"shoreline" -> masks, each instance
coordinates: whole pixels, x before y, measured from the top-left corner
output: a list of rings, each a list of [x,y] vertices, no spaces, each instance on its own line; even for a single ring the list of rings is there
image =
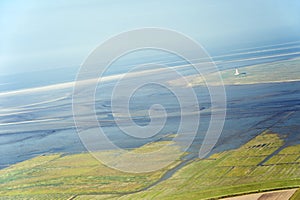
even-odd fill
[[[205,79],[198,75],[190,75],[183,77],[189,82],[187,85],[183,83],[183,78],[179,78],[174,80],[168,81],[168,84],[172,86],[187,87],[206,86],[207,82],[212,86],[242,85],[265,84],[279,83],[296,82],[300,81],[299,74],[300,76],[300,59],[298,56],[297,58],[271,62],[240,67],[236,67],[241,71],[239,76],[234,75],[234,68],[222,70],[221,71],[206,75]]]
[[[94,195],[100,197],[103,195],[114,195],[112,198],[130,199],[140,195],[151,195],[178,180],[189,180],[189,176],[190,172],[197,173],[189,184],[196,186],[192,183],[199,178],[203,181],[207,179],[210,186],[204,190],[195,191],[195,195],[199,195],[200,199],[204,199],[205,196],[212,198],[224,198],[250,194],[268,191],[273,191],[291,188],[299,188],[299,178],[294,178],[293,171],[298,163],[293,164],[292,160],[284,166],[276,162],[278,156],[286,156],[286,152],[290,156],[297,157],[296,153],[300,147],[299,145],[286,147],[275,155],[268,159],[267,163],[259,166],[259,161],[270,154],[276,149],[284,146],[284,143],[277,133],[263,132],[239,148],[214,154],[207,158],[203,159],[193,159],[189,161],[181,159],[181,162],[178,161],[165,169],[159,172],[160,176],[151,173],[141,174],[136,174],[136,176],[154,176],[151,180],[147,181],[147,185],[135,188],[135,190],[128,189],[117,192],[102,190],[101,183],[97,180],[103,176],[104,180],[111,180],[106,178],[111,176],[118,177],[112,179],[114,186],[116,181],[119,182],[118,187],[122,187],[123,181],[128,182],[122,178],[124,175],[133,178],[133,175],[116,172],[112,171],[104,166],[107,172],[103,174],[93,174],[94,178],[93,184],[99,184],[99,189],[83,192],[80,183],[78,186],[74,185],[69,181],[74,179],[84,181],[86,176],[91,177],[91,172],[85,170],[91,167],[95,168],[97,161],[93,161],[91,156],[85,153],[74,155],[67,155],[55,154],[40,156],[20,164],[14,166],[5,170],[0,170],[2,177],[6,170],[10,176],[19,171],[25,172],[18,175],[20,180],[16,179],[17,183],[22,185],[16,186],[16,191],[6,193],[4,189],[8,186],[3,185],[3,193],[0,197],[10,197],[14,198],[16,193],[19,196],[27,197],[30,193],[26,194],[27,186],[23,189],[22,177],[30,180],[33,178],[35,180],[30,187],[33,191],[40,191],[35,194],[44,195],[65,195],[76,198],[87,197]],[[274,182],[274,170],[268,171],[271,177],[266,179],[266,176],[260,183],[257,179],[252,183],[251,176],[260,178],[258,171],[273,166],[274,161],[276,166],[290,174],[286,178],[282,179],[282,173],[276,175]],[[209,181],[211,176],[219,179],[226,175],[224,181],[235,177],[241,180],[247,181],[245,183],[230,185],[219,182],[220,190],[215,191],[212,186],[216,183]],[[240,171],[237,175],[235,169],[246,167],[229,158],[232,157],[241,158],[250,151],[250,157],[245,160],[251,170],[255,174],[249,176],[249,172],[243,175]],[[56,176],[60,177],[61,180],[69,190],[66,192],[59,192],[60,190],[53,181],[57,180]],[[54,191],[48,193],[43,186],[35,182],[39,180],[39,177],[43,179],[45,183],[49,182],[49,186],[53,187]],[[161,197],[171,197],[179,192],[175,189],[186,182],[183,182],[172,189],[174,193],[166,193]],[[169,179],[163,179],[171,170],[175,171]],[[71,170],[69,175],[64,174],[64,166]],[[77,159],[89,161],[84,164],[77,163]],[[42,176],[35,176],[40,174],[40,170],[45,170]],[[264,147],[265,141],[269,142],[270,146]],[[195,167],[203,170],[194,171]],[[265,187],[260,187],[263,182]],[[72,187],[78,187],[77,191]],[[15,181],[13,179],[9,186]],[[256,160],[248,159],[252,157]],[[79,170],[83,173],[75,172]],[[211,169],[214,173],[210,174]],[[255,150],[256,146],[260,148]],[[39,190],[40,186],[43,192]],[[151,144],[155,146],[155,142]],[[29,170],[29,174],[25,173]],[[48,177],[46,180],[44,176]],[[224,174],[223,176],[218,173]],[[224,168],[229,170],[223,170]]]

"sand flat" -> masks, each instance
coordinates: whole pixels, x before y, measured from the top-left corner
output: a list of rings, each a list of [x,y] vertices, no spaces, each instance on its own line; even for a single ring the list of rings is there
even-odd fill
[[[239,68],[238,65],[240,76],[234,76],[235,69],[231,69],[220,71],[220,75],[223,81],[224,85],[242,85],[251,84],[272,83],[289,82],[300,81],[300,58],[296,59],[282,61],[255,65],[244,67]],[[205,85],[205,82],[202,76],[196,75],[193,75],[185,77],[189,83],[187,86],[182,79],[182,78],[169,81],[169,84],[177,86],[190,87],[201,85]],[[220,85],[222,84],[217,73],[213,73],[205,76],[205,80],[212,85]]]

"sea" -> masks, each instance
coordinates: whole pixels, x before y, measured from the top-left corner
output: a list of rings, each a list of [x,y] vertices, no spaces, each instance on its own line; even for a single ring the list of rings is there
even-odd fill
[[[74,94],[74,82],[81,66],[73,66],[3,75],[0,75],[0,168],[4,168],[16,163],[41,155],[56,153],[78,153],[87,151],[79,136],[74,120],[72,105]],[[166,52],[144,52],[115,62],[103,75],[107,80],[99,83],[95,90],[95,99],[94,106],[98,124],[91,124],[89,128],[102,128],[109,140],[119,147],[125,149],[136,148],[147,143],[164,139],[168,135],[177,133],[179,128],[182,117],[181,107],[176,95],[166,87],[155,84],[143,85],[134,92],[131,97],[129,107],[131,119],[129,119],[122,107],[125,103],[122,98],[116,100],[117,111],[113,112],[111,97],[114,87],[122,75],[127,73],[136,66],[143,66],[124,81],[128,86],[134,86],[142,77],[151,76],[155,80],[170,81],[170,77],[165,74],[162,69],[154,69],[147,65],[157,64],[177,70],[183,76],[193,75],[196,71],[189,66],[187,61]],[[243,85],[226,85],[226,114],[225,123],[220,136],[211,153],[218,152],[238,147],[267,129],[285,135],[286,144],[291,145],[299,143],[300,95],[300,82],[283,82],[281,83],[271,83]],[[300,41],[282,43],[239,49],[234,49],[210,55],[218,70],[234,69],[264,63],[269,63],[293,59],[300,56]],[[200,122],[193,142],[189,148],[190,158],[197,156],[209,124],[211,117],[212,108],[209,90],[204,86],[198,86],[194,88],[198,101],[198,105],[194,105],[200,113]],[[138,138],[123,132],[118,125],[129,126],[134,122],[136,126],[147,126],[151,121],[148,111],[152,105],[161,105],[167,114],[164,126],[154,135],[149,132],[149,137]],[[187,109],[193,119],[192,109]],[[190,124],[195,122],[191,119]]]

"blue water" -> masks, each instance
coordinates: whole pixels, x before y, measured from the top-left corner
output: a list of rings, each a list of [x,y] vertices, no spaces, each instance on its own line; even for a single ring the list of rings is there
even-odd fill
[[[36,92],[31,91],[1,95],[5,92],[33,88],[74,81],[79,67],[68,67],[52,70],[48,70],[1,76],[0,85],[0,168],[5,167],[41,154],[59,152],[76,153],[86,151],[77,134],[74,123],[72,112],[72,87],[60,88],[53,90],[43,90]],[[300,99],[300,82],[292,82],[291,83],[261,84],[234,86],[226,86],[227,100],[227,113],[225,125],[220,139],[213,152],[238,147],[268,127],[284,134],[289,134],[288,140],[291,144],[299,141],[299,126],[293,117],[299,119]],[[111,113],[109,96],[113,85],[109,82],[98,88],[96,95],[96,110],[99,122],[106,132],[108,137],[116,144],[123,148],[130,148],[137,147],[149,142],[158,140],[167,134],[176,133],[180,119],[178,113],[179,105],[174,96],[167,89],[152,87],[145,88],[132,99],[131,110],[134,115],[141,110],[147,110],[153,104],[162,104],[172,116],[168,118],[165,126],[156,136],[145,139],[137,139],[122,133],[115,124],[113,114]],[[298,56],[300,42],[295,44],[268,47],[235,51],[227,53],[227,55],[211,55],[220,70],[251,65],[260,63],[273,62],[290,59]],[[173,55],[159,54],[151,54],[148,56],[138,57],[134,59],[126,59],[116,62],[105,75],[108,76],[126,72],[132,67],[140,64],[157,62],[172,67],[185,64],[187,62]],[[205,87],[195,87],[199,101],[199,107],[203,111],[199,128],[196,139],[190,149],[193,154],[197,154],[207,127],[210,117],[209,111],[210,107],[210,95]],[[139,125],[146,125],[150,122],[148,115],[137,115],[132,118]],[[193,70],[187,68],[178,70],[185,75],[193,74]],[[279,123],[281,118],[289,114],[287,122]],[[295,127],[292,134],[286,126]]]

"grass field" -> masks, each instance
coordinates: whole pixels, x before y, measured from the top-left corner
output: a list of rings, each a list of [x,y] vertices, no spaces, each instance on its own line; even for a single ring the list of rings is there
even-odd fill
[[[147,173],[127,173],[107,167],[87,153],[78,154],[68,155],[59,154],[40,156],[9,167],[0,171],[0,199],[27,199],[67,199],[73,195],[84,194],[121,194],[139,190],[151,184],[158,179],[167,171],[179,163],[179,158],[170,165],[160,170]],[[157,150],[168,144],[167,151],[169,155],[180,153],[178,148],[173,145],[171,141],[162,141],[148,144],[133,151],[142,153]],[[168,155],[164,155],[167,157],[162,157],[152,160],[153,165],[157,165],[166,160]]]
[[[146,190],[140,190],[154,183],[168,170],[180,163],[179,159],[168,167],[156,172],[137,174],[120,172],[102,165],[89,154],[63,155],[59,154],[42,156],[17,164],[0,171],[0,199],[66,199],[71,198],[79,200],[88,199],[181,199],[205,199],[214,198],[286,188],[295,188],[300,187],[300,145],[282,148],[284,144],[283,140],[276,134],[265,132],[258,136],[239,148],[215,154],[206,159],[192,161],[178,171],[171,177]],[[154,150],[166,144],[166,141],[145,145],[135,152],[146,152]],[[179,150],[174,146],[170,145],[170,152]],[[300,195],[298,191],[293,198],[297,199]],[[154,163],[163,159],[159,157]]]
[[[207,159],[194,161],[180,170],[169,179],[153,187],[146,191],[124,196],[120,199],[137,199],[141,198],[148,199],[202,199],[217,198],[248,193],[286,188],[300,187],[300,162],[299,157],[300,149],[300,145],[283,148],[282,150],[278,149],[284,144],[277,134],[263,133],[239,148],[234,150],[224,152],[213,155]],[[269,156],[277,150],[281,150],[276,154],[269,158]]]
[[[300,198],[300,189],[298,189],[291,198],[290,200],[299,200]]]

